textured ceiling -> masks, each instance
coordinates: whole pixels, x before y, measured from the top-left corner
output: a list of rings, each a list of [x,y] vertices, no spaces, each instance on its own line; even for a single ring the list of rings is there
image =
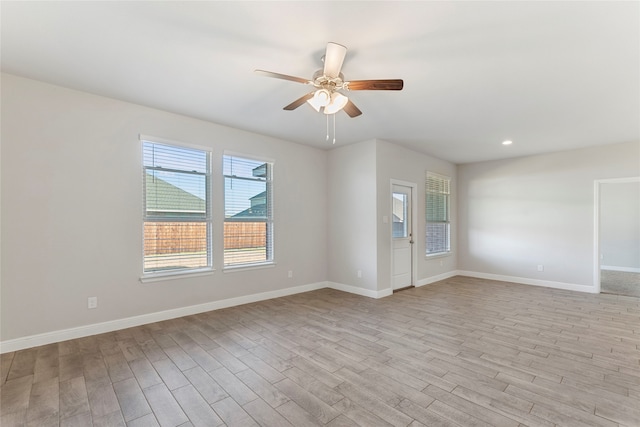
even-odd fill
[[[389,78],[404,78],[404,91],[360,91],[347,93],[364,114],[352,119],[342,112],[336,116],[336,146],[378,138],[457,163],[512,157],[605,144],[640,140],[640,2],[330,2],[1,2],[1,62],[3,71],[321,148],[333,148],[325,139],[326,117],[305,105],[292,112],[281,108],[309,91],[303,84],[257,76],[252,70],[259,68],[309,79],[320,66],[327,41],[337,42],[349,47],[343,68],[346,80]],[[515,142],[507,148],[499,144],[507,138]]]

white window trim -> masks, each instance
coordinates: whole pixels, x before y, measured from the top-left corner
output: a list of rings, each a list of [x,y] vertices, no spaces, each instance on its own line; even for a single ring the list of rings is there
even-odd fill
[[[165,138],[147,135],[143,134],[139,134],[139,142],[145,141],[155,143],[169,145],[173,145],[181,147],[199,150],[209,152],[212,156],[212,148],[207,146],[199,145]]]
[[[232,273],[236,272],[252,270],[256,270],[275,267],[277,263],[272,261],[268,262],[256,263],[248,264],[244,264],[230,265],[223,268],[223,273]]]
[[[270,222],[271,230],[271,260],[253,263],[247,263],[228,265],[224,265],[224,247],[222,257],[223,273],[245,271],[272,267],[276,265],[275,234],[275,210],[274,195],[275,191],[273,183],[274,181],[275,160],[267,157],[258,156],[224,149],[222,158],[224,163],[224,157],[228,156],[241,158],[270,164],[270,178],[271,216]],[[222,224],[223,230],[221,234],[224,242],[224,227],[225,219],[223,216]],[[224,208],[226,196],[223,189],[223,198],[222,203]],[[223,188],[224,186],[224,181],[227,176],[222,172]]]
[[[436,253],[432,254],[425,255],[425,259],[429,259],[444,258],[452,256],[453,252],[453,251],[451,248],[449,251]],[[451,247],[451,242],[450,245]]]
[[[213,232],[214,228],[212,195],[213,191],[213,166],[213,150],[209,147],[143,134],[139,134],[139,143],[141,147],[144,142],[156,143],[175,146],[199,150],[207,152],[209,160],[207,175],[209,180],[209,191],[207,203],[207,210],[209,214],[207,220],[209,232],[207,237],[208,241],[207,243],[210,248],[209,260],[211,265],[203,268],[155,272],[144,272],[144,231],[142,238],[142,272],[139,278],[141,283],[148,283],[161,281],[203,276],[212,275],[215,270],[214,266],[213,251],[214,246],[213,237]],[[145,204],[143,200],[142,208],[143,228],[146,221]],[[146,197],[145,191],[143,186],[143,197]]]
[[[425,254],[425,259],[430,259],[443,258],[447,257],[452,256],[453,251],[452,247],[451,234],[451,196],[452,198],[451,186],[452,178],[449,176],[430,171],[426,171],[425,176],[425,199],[427,194],[426,182],[429,176],[449,181],[448,182],[449,190],[448,196],[447,217],[447,222],[449,226],[449,233],[448,250],[440,252],[429,254]],[[425,252],[426,250],[426,244],[428,243],[425,235]],[[428,223],[425,217],[425,228]],[[425,210],[426,208],[426,199],[425,201]],[[426,218],[426,211],[425,216]]]
[[[205,268],[201,269],[196,269],[188,271],[178,271],[155,274],[148,273],[143,275],[139,278],[140,282],[145,283],[150,283],[154,282],[172,280],[186,278],[206,276],[213,275],[216,270],[213,268]]]
[[[223,150],[223,159],[225,155],[226,156],[237,157],[241,157],[245,159],[256,161],[267,163],[270,163],[273,167],[275,160],[271,158],[263,156],[259,156],[235,151],[227,150]]]

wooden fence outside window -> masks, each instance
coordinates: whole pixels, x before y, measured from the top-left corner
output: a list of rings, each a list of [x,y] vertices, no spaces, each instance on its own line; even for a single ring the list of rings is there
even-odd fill
[[[146,222],[144,228],[145,248],[144,252],[145,256],[174,253],[206,251],[206,224],[202,223],[176,222]],[[266,222],[224,222],[224,249],[266,248]]]

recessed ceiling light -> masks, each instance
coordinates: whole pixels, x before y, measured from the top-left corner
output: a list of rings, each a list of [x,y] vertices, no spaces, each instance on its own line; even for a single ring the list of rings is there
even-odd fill
[[[511,145],[512,143],[512,141],[510,140],[506,140],[502,142],[502,145]]]

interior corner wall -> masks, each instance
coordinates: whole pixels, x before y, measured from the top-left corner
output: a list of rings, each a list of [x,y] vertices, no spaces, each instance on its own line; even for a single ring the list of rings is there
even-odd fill
[[[616,269],[624,271],[633,271],[640,272],[640,181],[633,182],[609,183],[600,183],[600,243],[601,265],[603,269]]]
[[[459,269],[479,274],[492,275],[560,287],[595,292],[594,279],[594,181],[600,179],[640,176],[640,142],[631,142],[520,158],[458,165],[458,213]],[[542,266],[543,271],[538,271],[538,265]]]
[[[417,184],[417,193],[414,198],[417,205],[417,217],[414,226],[414,243],[417,247],[416,251],[417,275],[415,285],[427,284],[437,278],[453,272],[457,269],[457,247],[456,243],[457,215],[457,201],[455,197],[457,189],[457,168],[455,164],[404,148],[378,139],[376,143],[377,157],[376,171],[377,175],[377,216],[376,220],[377,234],[378,290],[391,289],[391,223],[383,223],[383,216],[392,217],[391,187],[391,179]],[[451,178],[451,190],[452,194],[450,212],[452,250],[450,254],[440,257],[426,257],[425,191],[425,177],[427,171],[434,172]]]
[[[1,188],[1,340],[5,341],[212,302],[327,282],[327,151],[229,128],[211,123],[7,74],[1,74],[2,129]],[[213,153],[214,255],[215,272],[211,275],[145,283],[138,281],[142,271],[142,173],[139,133],[212,148]],[[222,272],[222,178],[222,155],[225,149],[274,160],[274,188],[275,267],[233,272]],[[89,296],[98,296],[98,309],[86,309]],[[288,278],[288,270],[293,271],[293,278]]]
[[[328,154],[328,249],[329,281],[341,286],[351,288],[357,292],[361,290],[363,294],[372,295],[378,290],[376,225],[376,141],[366,141],[333,149]],[[358,271],[362,272],[359,278]]]

